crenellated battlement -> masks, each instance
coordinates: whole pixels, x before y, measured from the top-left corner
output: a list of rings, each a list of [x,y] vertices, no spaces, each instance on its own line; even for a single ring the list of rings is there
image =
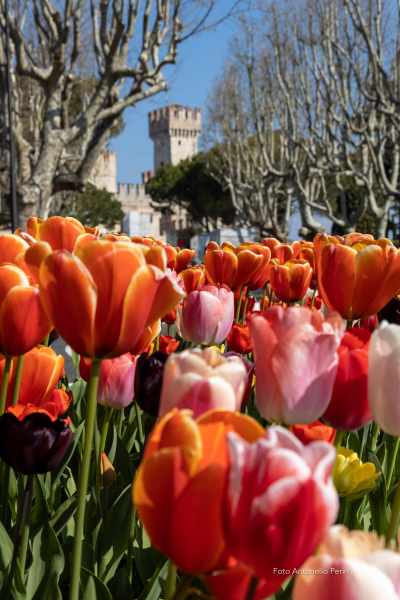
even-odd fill
[[[198,108],[193,108],[180,105],[170,105],[150,112],[148,116],[149,130],[149,134],[152,139],[162,134],[175,135],[184,135],[191,131],[191,136],[198,136],[201,130],[201,110]]]

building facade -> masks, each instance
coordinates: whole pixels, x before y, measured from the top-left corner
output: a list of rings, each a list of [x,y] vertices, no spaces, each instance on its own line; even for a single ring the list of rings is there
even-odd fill
[[[142,183],[127,183],[117,182],[117,154],[108,150],[102,153],[91,177],[91,181],[96,187],[103,188],[115,194],[120,201],[125,214],[122,225],[123,231],[130,235],[149,235],[167,240],[176,244],[179,240],[179,232],[187,227],[187,214],[184,209],[176,207],[168,214],[163,214],[152,206],[151,197],[146,193],[145,184],[160,167],[170,164],[175,165],[182,160],[193,157],[198,151],[198,141],[201,131],[201,109],[177,105],[171,105],[150,112],[148,116],[148,124],[149,136],[154,143],[153,164],[153,169],[142,174]]]

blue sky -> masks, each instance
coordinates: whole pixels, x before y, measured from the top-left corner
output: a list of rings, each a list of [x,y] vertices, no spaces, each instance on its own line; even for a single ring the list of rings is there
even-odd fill
[[[231,20],[224,22],[216,28],[202,33],[185,42],[180,48],[176,66],[171,67],[166,71],[169,84],[169,90],[137,105],[124,112],[125,127],[122,133],[112,141],[111,146],[117,153],[118,161],[118,182],[141,182],[141,171],[150,170],[153,162],[152,143],[148,136],[147,127],[147,113],[166,104],[174,103],[205,108],[208,94],[214,81],[221,71],[225,59],[228,55],[229,42],[235,30],[235,23]],[[224,14],[232,5],[234,0],[218,0],[218,14]]]

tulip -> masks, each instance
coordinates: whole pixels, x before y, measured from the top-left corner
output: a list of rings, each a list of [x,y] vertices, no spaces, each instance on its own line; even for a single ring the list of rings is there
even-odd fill
[[[385,239],[374,240],[364,236],[349,237],[344,243],[321,234],[316,236],[314,243],[316,254],[316,258],[319,293],[328,307],[339,312],[345,319],[357,319],[375,314],[381,310],[398,291],[400,276],[400,250],[396,249],[390,241]]]
[[[112,463],[105,452],[101,452],[100,459],[100,474],[103,486],[106,487],[110,486],[115,482],[117,478],[116,474],[115,469]]]
[[[26,405],[31,403],[33,398],[36,404],[42,405],[51,394],[64,373],[64,358],[56,353],[52,348],[45,346],[37,346],[25,354],[19,391],[18,400],[18,405]],[[11,405],[13,390],[15,383],[15,377],[17,362],[16,357],[12,362],[12,366],[8,391],[7,406]],[[0,379],[2,379],[4,370],[5,359],[0,357]]]
[[[337,431],[318,420],[310,424],[296,425],[290,427],[291,432],[305,445],[315,441],[324,441],[329,443],[333,443],[335,438],[336,432]]]
[[[134,387],[135,393],[135,400],[142,410],[151,415],[157,417],[159,413],[163,376],[165,364],[168,357],[167,353],[161,351],[157,351],[149,356],[145,354],[140,355],[137,362]]]
[[[41,412],[33,412],[20,419],[10,411],[0,417],[0,457],[17,471],[24,474],[36,474],[48,472],[58,468],[67,452],[72,441],[72,433],[65,419],[52,420],[48,415]]]
[[[242,414],[215,410],[203,415],[196,421],[191,417],[190,411],[173,410],[159,420],[152,433],[145,448],[143,459],[136,474],[131,497],[154,547],[168,556],[183,572],[204,573],[212,570],[218,565],[226,551],[222,519],[224,496],[228,467],[227,434],[232,430],[249,442],[253,442],[263,435],[263,430],[255,420]]]
[[[14,234],[0,234],[0,264],[9,263],[15,264],[23,269],[23,257],[25,252],[29,247],[28,243],[19,236]]]
[[[204,285],[206,277],[204,268],[199,266],[195,267],[192,267],[184,270],[179,273],[179,281],[182,281],[185,291],[188,294],[193,291]]]
[[[230,247],[220,248],[210,243],[207,248],[204,257],[204,261],[207,280],[210,284],[219,285],[225,285],[231,288],[233,287],[236,277],[238,266],[238,259],[234,251]]]
[[[362,328],[353,328],[345,332],[338,349],[339,363],[331,399],[328,407],[324,414],[324,418],[334,427],[345,430],[357,429],[372,420],[372,416],[368,401],[368,347],[371,334],[369,330]]]
[[[65,414],[69,408],[71,401],[71,394],[60,388],[55,388],[45,396],[41,398],[32,396],[24,403],[18,402],[17,404],[9,406],[7,409],[7,414],[11,413],[16,417],[21,420],[32,414],[44,414],[54,421],[58,419],[58,417]]]
[[[269,275],[269,263],[271,256],[271,252],[269,248],[261,244],[251,243],[244,243],[239,246],[236,251],[238,262],[238,267],[236,277],[234,283],[234,288],[239,289],[246,285],[250,289],[256,289],[264,287]]]
[[[380,321],[387,321],[395,324],[400,325],[400,296],[397,295],[391,299],[380,311],[378,316]]]
[[[279,300],[287,303],[299,301],[304,297],[310,285],[312,274],[312,269],[310,265],[306,260],[298,259],[293,259],[281,265],[275,258],[270,264],[270,284],[273,291]]]
[[[165,335],[160,335],[159,338],[159,350],[164,353],[166,354],[170,354],[174,352],[178,349],[180,345],[180,341],[171,336]]]
[[[229,562],[228,568],[216,571],[206,576],[205,579],[206,583],[216,600],[247,600],[247,594],[251,583],[252,575],[251,571],[244,566],[231,558]],[[270,597],[273,592],[276,588],[276,584],[273,585],[261,578],[258,583],[252,600],[265,600]]]
[[[255,576],[265,579],[271,586],[270,593],[279,588],[286,574],[301,566],[305,559],[312,554],[335,519],[338,507],[338,499],[330,476],[335,457],[335,449],[325,442],[315,442],[304,447],[291,432],[279,427],[270,427],[264,437],[251,444],[232,433],[228,434],[230,466],[225,502],[224,521],[227,547],[233,556],[249,569]]]
[[[224,341],[231,328],[234,317],[234,297],[232,292],[224,287],[218,287],[210,285],[205,285],[189,294],[178,309],[177,318],[177,326],[181,337],[188,341],[198,344],[219,344]]]
[[[41,266],[39,275],[41,299],[46,310],[60,334],[76,353],[87,357],[112,358],[128,352],[139,355],[159,332],[159,319],[175,306],[184,294],[170,275],[147,263],[143,252],[139,246],[131,243],[92,240],[86,244],[74,255],[64,251],[57,251],[46,257]]]
[[[293,600],[372,600],[380,598],[387,600],[398,600],[400,593],[400,555],[396,552],[383,549],[383,543],[374,533],[361,531],[349,531],[340,524],[331,528],[316,555],[308,559],[302,567],[295,581],[293,592]]]
[[[196,350],[188,350],[170,356],[165,365],[159,415],[164,415],[173,408],[187,408],[192,410],[195,417],[207,411],[217,408],[234,411],[240,409],[247,384],[248,378],[247,372],[242,360],[235,356],[226,357],[210,347],[204,351]]]
[[[66,250],[71,252],[75,249],[75,245],[78,240],[79,236],[89,233],[94,234],[96,229],[86,227],[76,219],[72,217],[53,216],[44,220],[37,217],[29,217],[27,224],[27,228],[28,234],[38,241],[47,242],[53,250]]]
[[[375,420],[386,433],[396,436],[400,436],[400,407],[399,396],[400,374],[399,370],[400,352],[400,326],[383,322],[378,329],[374,331],[371,337],[369,348],[368,393],[368,398],[371,410]]]
[[[234,323],[227,337],[227,342],[230,349],[235,352],[243,354],[249,354],[252,350],[250,333],[249,324],[242,324]]]
[[[175,263],[173,267],[177,273],[179,273],[184,270],[187,269],[194,258],[196,254],[195,250],[187,248],[181,248],[183,249],[178,249],[175,261]]]
[[[333,478],[336,489],[340,495],[354,499],[361,497],[372,490],[376,486],[376,482],[380,475],[373,463],[369,462],[363,463],[358,456],[356,452],[347,448],[339,447],[337,451],[337,455],[333,473]]]
[[[101,362],[99,383],[97,399],[97,403],[116,409],[123,409],[132,403],[134,395],[134,383],[136,362],[137,358],[127,353],[112,359],[105,359]],[[92,363],[91,359],[81,357],[80,362],[80,372],[82,378],[89,382]]]
[[[289,424],[310,423],[321,417],[329,403],[338,365],[337,348],[344,330],[344,323],[338,315],[333,314],[325,319],[320,312],[301,307],[290,307],[286,309],[280,306],[274,306],[261,315],[254,315],[250,322],[256,369],[256,403],[261,415],[267,420]]]
[[[279,244],[274,246],[272,250],[272,258],[277,259],[280,264],[283,264],[295,258],[294,250],[291,245],[287,244],[283,244],[279,243]]]
[[[42,306],[38,289],[31,285],[27,276],[21,268],[11,264],[2,264],[0,268],[0,352],[10,356],[18,356],[27,352],[42,341],[51,329],[51,324]]]
[[[162,321],[168,325],[171,325],[175,323],[176,319],[176,311],[177,310],[173,309],[169,311],[162,317]]]

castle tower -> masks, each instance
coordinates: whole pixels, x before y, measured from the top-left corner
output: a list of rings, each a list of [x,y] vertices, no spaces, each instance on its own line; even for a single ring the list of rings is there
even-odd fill
[[[170,164],[174,165],[187,158],[190,158],[198,152],[198,140],[201,129],[201,110],[198,108],[191,108],[179,105],[169,105],[169,106],[150,112],[148,116],[149,122],[149,135],[154,144],[154,173],[163,165]]]

